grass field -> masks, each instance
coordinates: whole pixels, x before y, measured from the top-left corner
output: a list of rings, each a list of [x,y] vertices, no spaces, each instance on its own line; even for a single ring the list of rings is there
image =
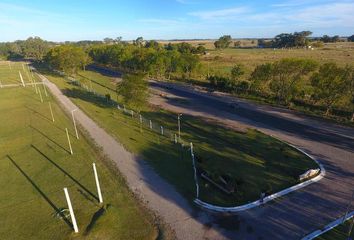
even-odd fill
[[[301,58],[312,59],[320,63],[331,62],[335,62],[339,65],[344,66],[347,64],[352,65],[354,62],[354,43],[348,42],[341,42],[339,43],[333,43],[327,44],[322,48],[312,50],[300,49],[274,49],[242,48],[230,48],[223,50],[209,50],[209,55],[202,56],[202,62],[206,69],[209,65],[209,70],[212,74],[214,72],[229,73],[235,64],[244,64],[246,72],[245,77],[247,78],[256,66],[268,62],[272,62],[286,58]]]
[[[128,189],[119,173],[112,171],[108,160],[104,159],[97,148],[87,141],[81,133],[79,141],[76,139],[70,118],[65,115],[51,96],[45,97],[42,104],[32,86],[25,87],[5,88],[0,89],[0,216],[0,239],[7,239],[104,239],[156,239],[158,234],[157,226],[154,222],[154,218],[139,204]],[[78,224],[79,234],[74,234],[71,225],[71,220],[66,211],[62,217],[58,212],[67,207],[63,190],[64,186],[68,188]],[[92,162],[96,162],[103,195],[104,205],[99,205],[92,167]],[[1,80],[8,79],[16,80],[17,70],[23,68],[20,64],[13,64],[13,71],[4,74],[0,68]],[[65,129],[69,129],[74,154],[70,155]],[[55,120],[53,124],[48,103],[51,102]]]
[[[35,75],[30,72],[27,65],[25,63],[19,62],[19,63],[0,61],[0,85],[17,84],[22,84],[19,73],[20,72],[23,78],[25,84],[28,83],[32,83],[33,79],[34,80],[39,83],[39,78]]]
[[[347,240],[348,238],[348,230],[350,226],[350,224],[352,220],[348,220],[343,224],[339,225],[331,230],[320,236],[314,239],[317,240]],[[352,240],[354,237],[354,230],[353,230],[350,236]]]
[[[195,153],[197,157],[199,170],[207,172],[216,182],[222,176],[229,177],[237,183],[237,192],[228,195],[201,178],[201,199],[208,202],[228,206],[239,205],[259,198],[261,191],[272,193],[298,183],[298,176],[310,168],[318,167],[312,160],[284,144],[259,132],[253,130],[243,133],[230,130],[204,121],[195,117],[183,116],[182,125],[182,139],[193,142],[195,147]],[[174,144],[170,135],[163,137],[149,129],[146,121],[142,133],[138,120],[117,110],[111,103],[65,80],[61,76],[47,75],[49,79],[58,85],[67,96],[71,97],[74,102],[96,121],[115,136],[126,148],[135,153],[142,155],[157,172],[175,186],[187,199],[192,200],[195,196],[195,188],[193,182],[193,173],[191,159],[187,147],[183,148],[178,144]],[[152,109],[140,113],[147,119],[151,119],[157,132],[161,124],[166,130],[170,129],[172,134],[177,133],[177,119],[175,114],[157,109]],[[92,79],[92,86],[93,90],[102,94],[112,94],[112,99],[116,99],[111,90],[115,88],[114,79],[89,71],[79,73],[82,84],[88,85],[88,79]]]

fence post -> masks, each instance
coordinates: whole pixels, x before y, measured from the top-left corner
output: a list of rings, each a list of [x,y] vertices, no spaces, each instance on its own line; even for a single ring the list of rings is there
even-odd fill
[[[67,188],[64,188],[64,191],[66,198],[69,209],[69,210],[71,217],[75,233],[78,233],[79,232],[76,220],[72,206],[69,194]]]

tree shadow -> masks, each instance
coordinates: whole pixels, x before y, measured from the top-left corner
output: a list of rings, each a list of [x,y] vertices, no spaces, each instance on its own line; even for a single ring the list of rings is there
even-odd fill
[[[26,179],[37,191],[50,206],[54,209],[56,213],[60,215],[60,216],[69,227],[73,229],[73,225],[72,224],[65,216],[60,210],[49,198],[27,174],[21,168],[8,154],[7,157],[11,162],[19,171]]]
[[[111,100],[106,99],[106,98],[99,95],[97,95],[92,92],[90,92],[85,90],[74,88],[76,89],[69,89],[67,88],[61,91],[66,96],[72,98],[80,99],[94,104],[99,107],[104,108],[110,108],[112,107],[114,102]]]
[[[65,170],[60,166],[52,160],[35,146],[32,144],[31,143],[31,147],[35,150],[41,155],[58,169],[62,172],[78,185],[84,190],[92,197],[98,201],[99,200],[97,196],[94,194],[77,180],[72,176]]]
[[[235,121],[247,124],[251,124],[257,127],[271,129],[280,131],[309,140],[328,144],[332,146],[347,150],[347,151],[354,152],[354,141],[348,137],[336,134],[325,129],[315,128],[315,127],[299,123],[261,110],[256,107],[249,107],[240,105],[235,109],[231,109],[229,105],[224,101],[199,94],[188,92],[187,91],[174,88],[164,88],[167,93],[188,99],[192,104],[188,108],[189,111],[194,111],[210,115],[214,118],[221,118],[228,120]],[[178,107],[185,107],[172,100],[168,100],[167,104]],[[151,86],[156,87],[160,87],[159,83],[151,83]]]
[[[66,152],[70,154],[72,153],[70,151],[66,149],[58,143],[50,138],[45,134],[38,129],[34,127],[31,124],[30,127],[31,128],[36,131],[47,139],[51,142],[58,146],[58,147],[62,149]]]
[[[92,217],[90,222],[88,226],[87,226],[85,230],[84,235],[88,235],[91,230],[94,226],[95,224],[101,216],[105,213],[106,209],[103,207],[102,207],[97,211],[96,211]]]
[[[108,77],[122,78],[122,73],[112,70],[108,68],[102,67],[92,64],[87,67],[88,70],[96,72]]]

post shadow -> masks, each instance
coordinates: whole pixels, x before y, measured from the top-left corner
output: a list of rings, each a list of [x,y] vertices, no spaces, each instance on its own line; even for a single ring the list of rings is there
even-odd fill
[[[32,144],[31,143],[31,147],[35,150],[52,164],[67,176],[84,190],[92,197],[98,201],[99,200],[97,196],[95,195],[78,181],[66,171],[56,163],[47,156],[35,146]]]
[[[45,134],[38,129],[34,127],[31,125],[30,124],[30,128],[34,129],[35,130],[40,134],[56,145],[62,149],[70,154],[72,153],[58,143],[53,140],[50,138]]]
[[[38,192],[46,201],[55,211],[55,212],[59,214],[66,224],[71,228],[73,228],[73,226],[71,223],[60,210],[48,197],[35,183],[20,167],[8,154],[7,156],[8,158],[12,163],[26,179]]]

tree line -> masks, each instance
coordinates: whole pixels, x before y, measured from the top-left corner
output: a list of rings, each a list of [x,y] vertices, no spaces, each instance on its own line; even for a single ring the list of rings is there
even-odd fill
[[[332,62],[326,63],[321,65],[316,61],[308,59],[301,59],[287,58],[271,63],[267,63],[256,66],[252,73],[248,78],[244,77],[244,66],[240,64],[235,65],[228,76],[222,76],[214,75],[208,77],[209,83],[214,89],[239,94],[249,94],[259,96],[266,99],[273,100],[280,104],[287,105],[300,102],[315,106],[315,105],[324,106],[326,115],[330,114],[335,105],[341,105],[348,111],[354,111],[354,67],[348,65],[343,68]]]

